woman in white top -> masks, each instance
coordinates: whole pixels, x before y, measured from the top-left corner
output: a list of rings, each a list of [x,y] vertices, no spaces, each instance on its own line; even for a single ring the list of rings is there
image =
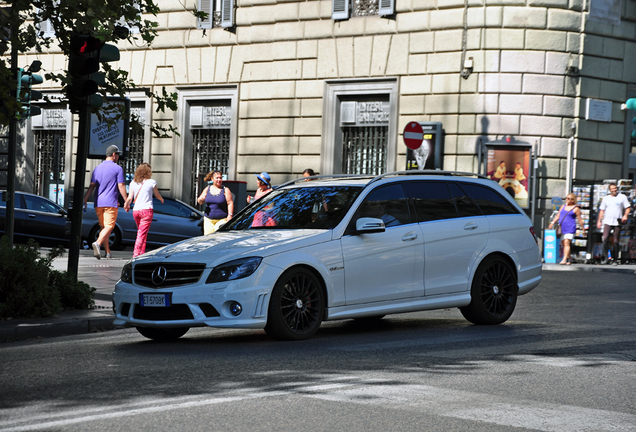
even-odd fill
[[[156,182],[151,179],[152,174],[151,167],[148,163],[142,163],[136,170],[133,180],[130,184],[128,197],[124,206],[125,210],[129,212],[131,202],[134,202],[133,216],[138,228],[138,231],[134,248],[133,257],[139,256],[145,252],[148,231],[153,218],[153,195],[163,203],[164,201],[158,190]]]

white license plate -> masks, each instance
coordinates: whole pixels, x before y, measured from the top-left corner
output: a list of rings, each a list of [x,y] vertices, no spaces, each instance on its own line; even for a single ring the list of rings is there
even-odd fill
[[[170,307],[170,294],[150,294],[140,293],[140,306],[149,307]]]

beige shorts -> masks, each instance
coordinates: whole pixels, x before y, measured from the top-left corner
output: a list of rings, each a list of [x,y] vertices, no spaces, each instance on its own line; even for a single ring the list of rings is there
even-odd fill
[[[102,228],[107,227],[114,228],[117,217],[118,211],[118,207],[97,207],[95,210],[98,217],[99,224]]]
[[[210,219],[206,217],[204,217],[204,235],[206,235],[210,234],[214,232],[227,221],[224,217],[224,219]]]

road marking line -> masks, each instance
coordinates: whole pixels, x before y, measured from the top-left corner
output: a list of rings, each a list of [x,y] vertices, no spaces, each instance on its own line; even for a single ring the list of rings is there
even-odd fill
[[[305,384],[297,387],[277,390],[260,389],[251,387],[227,391],[218,395],[191,395],[182,397],[161,399],[143,399],[120,405],[82,408],[63,411],[52,405],[47,408],[57,412],[33,415],[32,408],[28,407],[13,411],[15,415],[23,415],[20,419],[0,421],[0,432],[16,432],[65,427],[71,425],[183,409],[269,397],[292,396],[365,405],[375,405],[397,410],[414,411],[421,414],[481,422],[508,427],[516,427],[548,432],[623,432],[636,431],[636,415],[604,410],[526,400],[514,400],[496,395],[414,384],[400,384],[391,373],[381,378],[376,376],[369,379],[343,374],[349,380],[342,380],[336,375],[324,375],[311,383],[294,382],[288,384]]]
[[[417,385],[394,385],[392,386],[367,386],[305,396],[319,399],[368,405],[376,405],[428,414],[472,421],[478,421],[503,426],[524,428],[548,432],[621,432],[636,431],[636,415],[573,406],[544,403],[526,400],[519,400],[512,403],[508,399],[484,394]]]

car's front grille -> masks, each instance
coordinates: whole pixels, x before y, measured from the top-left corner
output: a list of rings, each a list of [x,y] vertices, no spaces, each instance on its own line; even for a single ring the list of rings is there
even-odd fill
[[[135,266],[133,271],[135,284],[151,288],[161,288],[178,286],[192,284],[198,282],[205,268],[205,264],[177,263],[154,263],[152,264],[140,264]]]
[[[133,318],[136,319],[154,321],[193,320],[194,318],[190,309],[186,304],[176,304],[169,307],[145,307],[136,305],[133,312]]]

